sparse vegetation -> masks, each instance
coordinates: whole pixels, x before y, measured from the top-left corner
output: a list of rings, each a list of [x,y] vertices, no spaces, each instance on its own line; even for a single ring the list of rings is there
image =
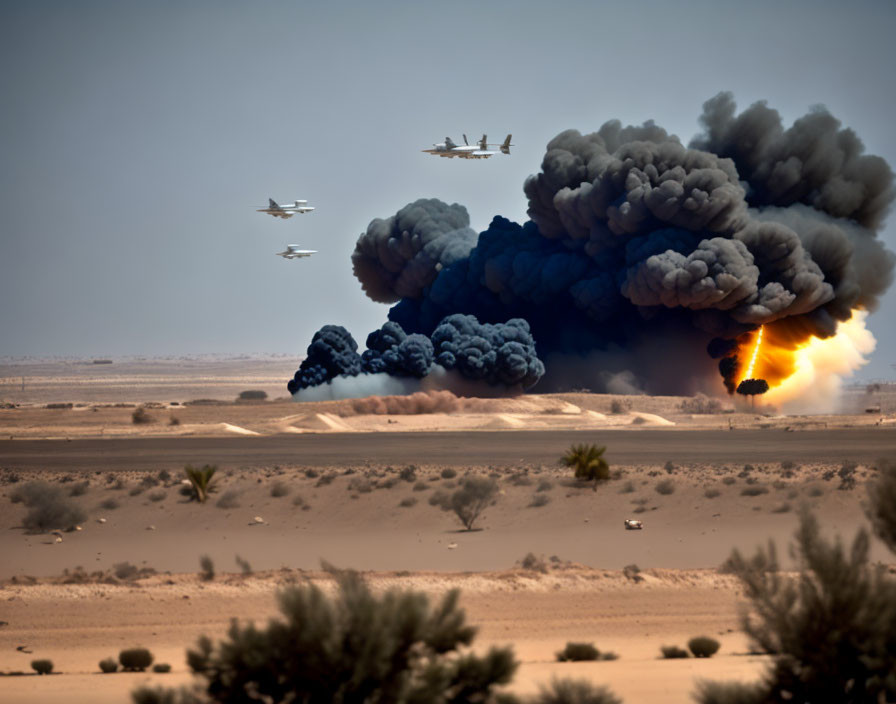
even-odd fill
[[[13,503],[22,503],[29,509],[23,519],[23,525],[27,531],[37,533],[45,532],[56,529],[65,530],[72,528],[85,520],[86,515],[82,509],[66,495],[62,488],[42,482],[31,482],[17,486],[10,494],[10,498]]]
[[[720,644],[717,640],[706,636],[699,636],[693,638],[688,641],[688,648],[695,657],[700,658],[707,658],[712,656],[719,650]]]
[[[192,498],[200,503],[204,503],[207,499],[212,490],[212,481],[217,469],[217,465],[205,465],[201,468],[195,468],[191,465],[187,465],[184,469],[185,474],[190,483],[190,488],[192,491]]]
[[[622,700],[614,694],[606,686],[596,686],[586,679],[553,678],[548,686],[540,685],[539,692],[531,699],[531,704],[622,704]]]
[[[411,507],[417,504],[417,498],[412,496],[403,498],[400,502],[398,506],[406,508]]]
[[[221,494],[216,503],[216,507],[224,509],[233,509],[239,507],[239,492],[234,489],[228,489]],[[191,490],[191,496],[192,494],[192,488]]]
[[[633,481],[629,480],[622,487],[618,492],[624,494],[629,493],[633,493],[636,489],[635,485]]]
[[[598,482],[608,480],[610,476],[609,465],[603,457],[606,447],[600,447],[595,444],[573,445],[560,459],[561,464],[574,469],[574,478],[585,481],[594,481],[593,490],[596,490]]]
[[[541,558],[537,556],[533,553],[529,551],[520,562],[520,566],[524,569],[544,573],[548,571],[546,562]]]
[[[599,659],[600,653],[593,643],[584,643],[568,642],[563,650],[556,653],[557,662],[580,661],[593,661]]]
[[[191,700],[197,704],[243,702],[251,691],[253,700],[283,702],[476,702],[494,704],[499,700],[495,688],[510,681],[517,666],[511,648],[492,648],[481,655],[469,650],[476,629],[466,625],[463,612],[458,607],[459,592],[451,591],[432,609],[425,593],[392,590],[381,596],[373,594],[358,574],[351,572],[336,573],[338,592],[332,597],[313,584],[289,587],[277,594],[282,618],[261,627],[232,622],[227,639],[217,644],[204,635],[187,655],[188,666],[201,679]],[[146,693],[159,696],[141,701],[166,701],[158,697],[175,692],[143,689],[135,691],[135,700]]]
[[[147,412],[144,406],[140,405],[131,413],[132,423],[136,425],[152,423],[153,419]]]
[[[290,493],[290,489],[288,485],[281,481],[276,481],[271,487],[270,492],[270,496],[276,498],[284,497]]]
[[[718,399],[709,397],[699,392],[696,396],[683,400],[679,406],[679,408],[682,412],[690,414],[717,414],[723,411],[722,404]]]
[[[160,663],[153,665],[152,670],[155,673],[169,673],[171,670],[171,665],[167,663]]]
[[[155,503],[163,501],[166,497],[168,493],[163,490],[156,491],[150,492],[147,496],[150,501]]]
[[[613,414],[621,414],[625,413],[629,410],[631,406],[631,402],[629,400],[617,399],[613,399],[610,404],[610,412]]]
[[[659,482],[655,485],[655,491],[662,495],[671,495],[675,490],[675,486],[674,482],[670,479],[666,479]]]
[[[471,531],[476,521],[488,505],[492,503],[498,491],[498,486],[493,478],[471,476],[464,479],[461,487],[451,495],[451,507],[462,523],[467,531]]]
[[[85,481],[74,483],[69,489],[69,496],[74,497],[78,497],[82,496],[86,494],[89,488],[89,482],[85,480]]]
[[[417,469],[415,465],[410,465],[400,470],[399,474],[399,478],[404,481],[409,482],[415,482],[417,479],[417,475],[416,473]]]
[[[209,555],[202,555],[200,558],[200,579],[203,581],[210,581],[214,580],[215,574],[214,562]]]
[[[300,495],[296,495],[293,499],[293,504],[294,506],[303,510],[309,510],[310,506],[304,498],[304,497]]]
[[[760,485],[751,485],[743,488],[740,493],[741,496],[746,496],[753,497],[765,494],[767,494],[769,491],[767,487]]]
[[[844,461],[838,471],[838,475],[841,481],[838,489],[846,491],[851,490],[855,487],[856,483],[855,472],[856,474],[857,464],[852,461]]]
[[[148,649],[140,647],[121,650],[119,654],[119,661],[124,671],[136,671],[143,672],[152,664],[154,657]]]
[[[552,480],[545,478],[539,480],[536,488],[536,492],[543,492],[550,491],[554,486]]]
[[[248,576],[252,574],[252,569],[250,563],[239,555],[235,555],[235,562],[240,569],[243,576]]]
[[[662,655],[664,659],[682,659],[690,657],[688,651],[675,645],[671,646],[662,645],[660,648]]]
[[[452,479],[457,476],[457,472],[452,468],[443,468],[440,473],[441,478],[446,479]]]
[[[240,401],[263,401],[268,398],[268,394],[263,390],[245,390],[240,393],[237,400]]]
[[[721,495],[721,490],[714,488],[707,488],[704,492],[704,496],[711,499],[716,498]]]
[[[537,508],[542,507],[546,505],[551,501],[550,496],[544,493],[536,493],[532,498],[528,506]]]
[[[110,497],[103,500],[99,505],[101,509],[108,510],[115,510],[120,507],[120,503],[114,497]]]
[[[36,659],[31,662],[31,666],[38,675],[50,674],[52,671],[54,666],[52,661],[48,659]]]

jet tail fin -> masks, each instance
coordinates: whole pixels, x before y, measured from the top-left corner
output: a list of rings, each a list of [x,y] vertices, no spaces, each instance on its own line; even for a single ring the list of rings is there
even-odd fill
[[[512,146],[511,141],[512,135],[508,134],[504,142],[500,145],[500,149],[502,153],[506,154],[510,154],[510,147]]]
[[[445,144],[448,149],[452,149],[456,148],[456,145],[450,137],[446,137],[445,140]]]
[[[279,208],[279,206],[273,199],[269,198],[269,207],[272,208]]]
[[[479,143],[479,148],[483,151],[487,151],[488,147],[487,140],[487,135],[483,134],[482,138]]]

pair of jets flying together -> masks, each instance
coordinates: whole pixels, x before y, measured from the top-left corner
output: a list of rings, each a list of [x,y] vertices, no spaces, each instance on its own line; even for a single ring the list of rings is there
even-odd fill
[[[313,211],[315,207],[307,205],[307,200],[295,200],[293,204],[289,205],[280,205],[272,199],[269,198],[269,203],[268,207],[259,208],[256,210],[285,220],[290,218],[297,213],[302,214]],[[284,252],[276,253],[276,255],[288,259],[294,259],[308,257],[318,252],[314,250],[301,249],[300,245],[290,244]]]
[[[470,145],[465,134],[463,134],[464,145],[456,145],[450,137],[446,137],[444,143],[434,144],[432,149],[422,150],[423,152],[449,158],[480,159],[486,159],[498,153],[510,155],[511,139],[512,135],[508,134],[503,143],[488,143],[486,134],[476,145]],[[489,150],[489,146],[498,146],[498,151]]]

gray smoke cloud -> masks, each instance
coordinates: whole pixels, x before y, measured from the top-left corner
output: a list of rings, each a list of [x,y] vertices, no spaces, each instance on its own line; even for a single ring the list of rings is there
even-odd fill
[[[731,94],[721,93],[703,104],[702,132],[686,145],[652,121],[626,128],[613,119],[589,135],[567,129],[549,141],[539,172],[524,181],[530,221],[519,225],[499,216],[477,237],[471,237],[462,206],[418,200],[386,220],[374,220],[359,240],[353,259],[356,275],[374,300],[397,301],[388,316],[406,332],[431,335],[443,319],[454,314],[474,315],[481,323],[526,320],[546,369],[538,390],[578,387],[607,388],[609,379],[624,371],[633,374],[632,385],[650,392],[711,391],[700,379],[716,367],[729,382],[737,370],[733,338],[768,322],[792,337],[831,336],[856,307],[872,311],[892,280],[896,258],[876,236],[894,197],[893,174],[883,158],[865,154],[861,141],[823,108],[817,107],[785,129],[777,112],[758,102],[739,114]],[[674,377],[656,360],[676,348]],[[696,357],[705,350],[723,363]]]

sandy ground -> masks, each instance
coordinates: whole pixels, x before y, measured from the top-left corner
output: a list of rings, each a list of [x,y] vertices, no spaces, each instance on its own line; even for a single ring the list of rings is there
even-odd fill
[[[764,657],[745,655],[748,645],[738,629],[739,588],[716,569],[735,546],[749,552],[770,537],[783,547],[794,529],[799,506],[809,505],[830,533],[850,537],[865,523],[862,504],[873,463],[864,460],[855,471],[856,486],[840,488],[841,456],[773,462],[775,443],[802,433],[871,432],[884,449],[896,433],[888,397],[877,394],[881,413],[865,414],[866,395],[858,392],[851,401],[856,414],[835,416],[767,416],[745,408],[707,415],[685,412],[682,399],[561,394],[481,401],[443,399],[426,414],[360,407],[350,401],[298,406],[291,402],[233,403],[242,389],[265,389],[275,399],[289,360],[135,361],[96,366],[63,362],[2,367],[0,433],[7,448],[61,437],[84,442],[96,438],[278,438],[289,434],[341,438],[380,432],[400,444],[403,437],[434,431],[502,431],[501,438],[532,431],[625,430],[636,438],[642,430],[703,430],[717,437],[768,430],[762,462],[611,463],[615,477],[595,490],[578,484],[555,462],[488,463],[462,451],[447,465],[421,457],[410,481],[401,478],[402,465],[390,466],[370,459],[362,444],[348,444],[355,461],[333,464],[322,453],[312,462],[222,464],[210,502],[200,506],[180,494],[182,474],[97,467],[98,450],[71,456],[65,471],[0,467],[0,672],[28,671],[31,659],[49,656],[61,676],[0,677],[0,702],[126,702],[132,688],[147,680],[176,684],[190,681],[183,654],[201,633],[221,637],[231,616],[262,621],[275,613],[273,594],[283,584],[306,579],[327,580],[317,572],[321,560],[366,571],[375,588],[409,587],[435,594],[459,586],[469,620],[481,629],[476,648],[512,643],[522,664],[512,689],[528,693],[555,675],[581,676],[608,685],[628,702],[689,702],[697,678],[754,680],[765,665]],[[11,501],[18,487],[31,480],[47,481],[72,497],[86,514],[80,530],[55,536],[23,531],[24,505]],[[470,533],[432,502],[439,492],[450,493],[466,473],[491,475],[501,491]],[[172,674],[98,675],[97,662],[135,644],[151,648],[158,661],[172,664]],[[709,634],[722,642],[721,653],[709,660],[660,661],[658,647]],[[613,662],[559,664],[553,654],[569,641],[587,641],[621,656]],[[196,574],[201,554],[210,556],[219,575],[205,583]],[[521,569],[521,559],[530,552],[544,561],[546,571]],[[149,574],[141,579],[116,578],[126,563]],[[153,423],[133,424],[135,406],[143,403]],[[642,518],[644,531],[624,531],[623,518]],[[628,579],[621,568],[635,564],[644,580]],[[239,574],[237,555],[251,564],[253,575]],[[871,557],[893,560],[876,542]],[[218,399],[218,403],[186,404],[190,399]]]

